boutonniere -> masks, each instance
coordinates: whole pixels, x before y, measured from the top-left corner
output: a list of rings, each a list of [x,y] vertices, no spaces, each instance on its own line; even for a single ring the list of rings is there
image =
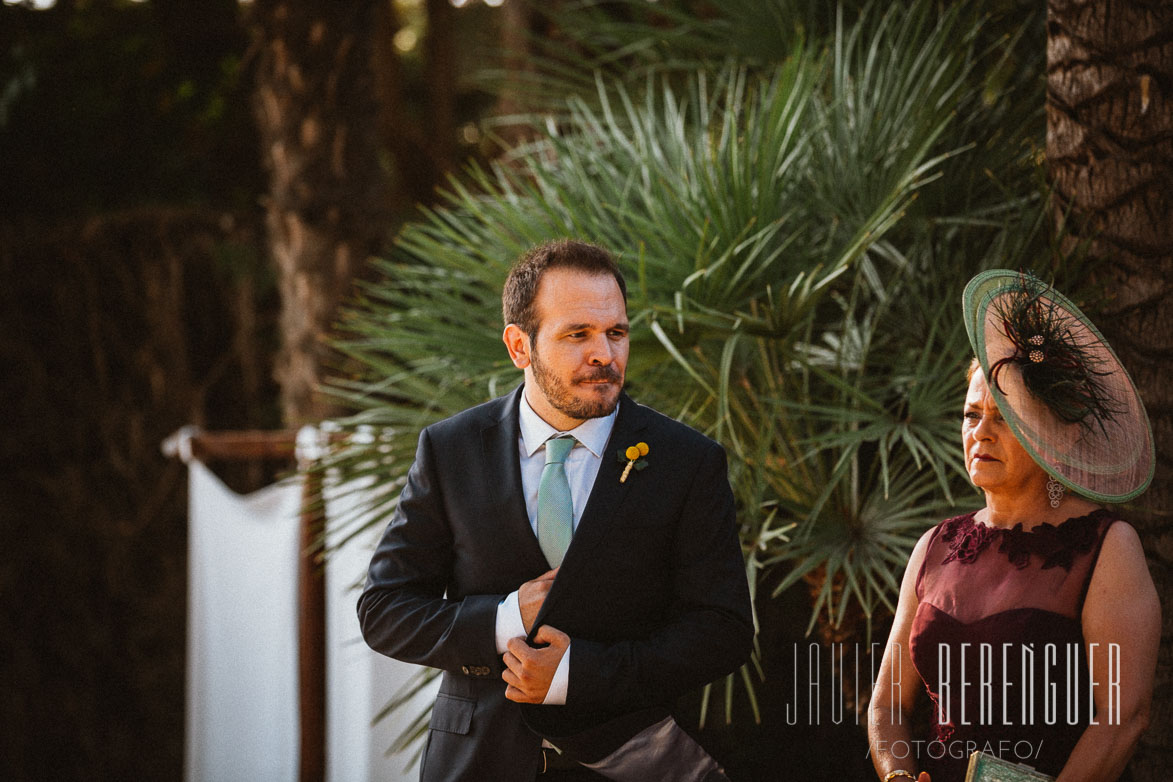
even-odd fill
[[[618,454],[619,462],[622,463],[627,462],[620,479],[620,483],[624,483],[632,469],[641,470],[647,466],[647,461],[644,457],[649,453],[650,449],[647,443],[640,442],[635,445],[619,450]]]

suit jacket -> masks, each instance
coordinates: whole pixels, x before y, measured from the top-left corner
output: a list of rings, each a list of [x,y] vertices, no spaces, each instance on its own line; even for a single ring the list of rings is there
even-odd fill
[[[531,782],[539,769],[541,737],[580,749],[574,739],[600,729],[603,742],[630,735],[664,717],[676,697],[735,670],[749,657],[753,634],[750,601],[723,448],[697,432],[624,396],[595,483],[559,572],[534,626],[546,623],[571,636],[568,696],[565,706],[523,706],[504,699],[503,662],[495,647],[496,609],[507,594],[549,569],[528,519],[521,486],[518,447],[518,388],[512,393],[425,428],[396,511],[375,551],[357,610],[364,636],[371,648],[400,660],[436,667],[444,672],[432,715],[420,773],[423,781]],[[623,468],[616,451],[641,441],[648,443],[647,467],[619,483]],[[596,741],[583,743],[583,760],[608,752]]]

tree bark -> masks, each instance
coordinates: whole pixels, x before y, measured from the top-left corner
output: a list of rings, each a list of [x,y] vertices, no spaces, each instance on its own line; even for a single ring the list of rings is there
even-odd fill
[[[418,205],[436,202],[436,192],[446,174],[456,168],[459,156],[457,133],[458,71],[457,9],[447,0],[426,0],[427,31],[423,40],[422,73],[423,84],[416,99],[404,94],[404,64],[394,44],[395,35],[400,29],[400,21],[392,0],[378,0],[373,64],[378,102],[377,128],[381,143],[393,158],[396,178],[393,196],[396,210],[402,213]]]
[[[449,0],[426,0],[428,28],[425,40],[425,81],[428,92],[428,116],[431,157],[437,170],[437,185],[440,177],[456,168],[457,155],[456,142],[456,117],[458,56],[456,34],[456,9]]]
[[[1140,532],[1159,594],[1167,599],[1173,587],[1173,440],[1173,386],[1168,381],[1168,362],[1173,356],[1173,15],[1173,4],[1160,0],[1048,0],[1047,160],[1053,188],[1056,226],[1064,231],[1065,251],[1083,243],[1092,257],[1105,261],[1095,267],[1108,301],[1096,319],[1138,385],[1148,410],[1156,439],[1158,466],[1152,488],[1126,513]],[[1136,780],[1165,780],[1173,755],[1173,609],[1165,599],[1160,654],[1151,723],[1131,764]]]
[[[295,426],[325,418],[331,411],[317,390],[330,354],[324,339],[334,319],[336,307],[349,290],[357,265],[379,249],[386,231],[386,184],[378,156],[373,74],[371,70],[375,16],[374,0],[332,0],[328,3],[312,3],[301,0],[255,0],[250,26],[254,42],[254,109],[270,184],[265,204],[270,252],[278,271],[282,303],[281,324],[283,342],[276,372],[281,386],[285,424]]]
[[[521,115],[531,107],[526,106],[527,75],[533,71],[530,48],[531,8],[525,0],[505,0],[501,7],[500,38],[505,76],[492,117],[515,117]],[[493,130],[504,151],[518,146],[532,137],[532,131],[523,123],[501,123]]]
[[[318,389],[331,355],[325,338],[333,323],[337,306],[348,293],[358,265],[379,248],[386,228],[386,190],[378,153],[372,58],[376,0],[332,0],[323,4],[299,0],[255,0],[250,28],[254,41],[255,71],[254,108],[270,187],[265,203],[269,250],[279,273],[282,344],[275,371],[281,387],[283,418],[289,428],[321,420],[332,412]],[[322,529],[323,519],[314,510],[315,499],[307,493],[301,530],[303,556],[299,572],[299,708],[300,742],[299,777],[302,782],[321,782],[326,776],[325,719],[324,579],[309,552]],[[313,489],[313,478],[306,478],[307,492]]]

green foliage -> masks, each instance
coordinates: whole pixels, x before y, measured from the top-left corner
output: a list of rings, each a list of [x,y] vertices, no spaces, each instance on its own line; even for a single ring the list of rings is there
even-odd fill
[[[534,123],[540,138],[497,164],[452,181],[445,204],[406,229],[343,324],[350,336],[339,345],[362,371],[334,388],[358,412],[346,423],[396,435],[340,450],[330,467],[375,478],[384,489],[368,522],[384,523],[422,426],[506,391],[520,380],[500,343],[499,291],[511,261],[536,242],[566,235],[592,240],[617,251],[629,280],[632,336],[629,388],[634,396],[720,440],[729,452],[747,566],[753,588],[777,571],[782,590],[806,578],[816,586],[811,628],[819,616],[840,624],[853,606],[867,619],[893,605],[900,574],[918,534],[945,514],[964,483],[958,421],[968,349],[958,305],[965,280],[985,266],[1029,266],[1038,255],[1042,212],[1030,134],[1043,107],[1040,89],[1019,85],[990,95],[990,73],[1004,65],[1007,49],[985,45],[981,27],[961,11],[941,12],[925,1],[907,7],[834,19],[824,41],[795,39],[777,68],[732,62],[630,81],[596,75],[593,93],[567,98],[558,123]],[[656,48],[662,37],[625,49],[633,57]],[[752,681],[747,670],[726,682],[726,716],[735,679]],[[734,3],[739,14],[758,4]]]

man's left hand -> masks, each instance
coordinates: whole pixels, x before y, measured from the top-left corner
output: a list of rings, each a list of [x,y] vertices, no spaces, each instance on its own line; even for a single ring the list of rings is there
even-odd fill
[[[545,698],[559,663],[570,643],[569,635],[547,625],[542,625],[533,639],[536,643],[549,645],[539,648],[530,647],[523,638],[513,638],[508,643],[508,650],[503,657],[506,667],[501,676],[507,684],[506,698],[515,702],[541,704]]]

